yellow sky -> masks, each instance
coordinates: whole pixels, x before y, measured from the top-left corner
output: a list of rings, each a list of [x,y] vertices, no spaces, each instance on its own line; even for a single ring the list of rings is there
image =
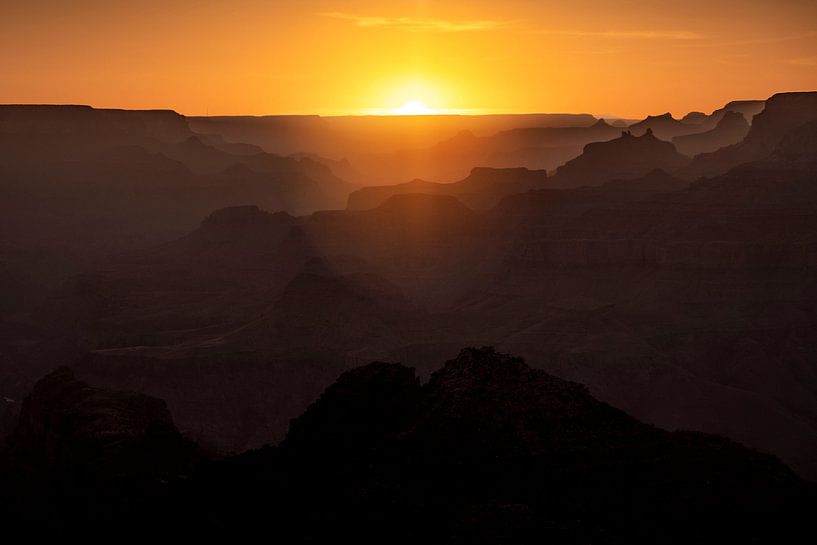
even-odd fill
[[[436,110],[481,113],[504,112],[584,112],[635,117],[669,111],[680,116],[690,110],[711,110],[732,99],[764,98],[777,91],[817,90],[817,1],[689,0],[675,2],[628,0],[381,1],[269,0],[128,0],[0,0],[0,103],[82,103],[100,107],[169,108],[191,115],[316,113],[325,115],[386,112],[414,99]]]

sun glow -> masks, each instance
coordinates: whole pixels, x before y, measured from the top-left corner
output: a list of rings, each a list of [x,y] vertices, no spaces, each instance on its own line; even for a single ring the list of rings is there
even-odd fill
[[[395,115],[432,115],[438,112],[434,109],[430,108],[422,101],[418,99],[411,99],[404,103],[401,107],[393,109],[391,113]]]

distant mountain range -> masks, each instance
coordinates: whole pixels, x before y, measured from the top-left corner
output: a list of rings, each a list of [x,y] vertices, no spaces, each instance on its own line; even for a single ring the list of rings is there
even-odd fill
[[[194,130],[205,133],[218,133],[233,141],[251,142],[275,153],[311,152],[320,156],[345,159],[323,160],[339,177],[365,185],[395,184],[417,179],[438,182],[451,182],[464,178],[473,167],[545,169],[551,171],[579,155],[586,144],[616,138],[628,125],[632,135],[641,136],[648,127],[658,138],[669,141],[676,136],[703,133],[714,130],[726,112],[740,113],[751,123],[752,117],[763,109],[764,101],[733,101],[708,115],[693,111],[678,121],[668,114],[649,117],[639,122],[607,121],[587,115],[538,114],[509,116],[447,116],[332,118],[297,116],[190,118],[189,122]],[[743,138],[734,131],[723,131],[719,139],[712,139],[701,151],[714,151],[716,144],[729,145]],[[685,150],[697,153],[698,148]]]

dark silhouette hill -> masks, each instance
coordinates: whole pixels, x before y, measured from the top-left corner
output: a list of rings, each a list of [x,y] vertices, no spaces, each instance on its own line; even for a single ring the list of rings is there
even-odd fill
[[[544,533],[561,543],[655,543],[711,543],[734,539],[790,539],[806,529],[817,497],[813,486],[804,483],[774,457],[752,451],[720,437],[692,432],[668,432],[643,423],[593,398],[585,387],[529,367],[524,360],[498,353],[493,348],[468,348],[432,374],[424,385],[413,369],[400,364],[376,362],[344,372],[293,422],[282,444],[203,464],[199,450],[177,434],[160,400],[86,386],[63,367],[40,380],[26,402],[18,426],[5,451],[13,462],[3,465],[1,497],[9,532],[36,524],[40,533],[83,531],[89,524],[106,531],[132,526],[131,535],[244,536],[273,526],[278,538],[297,543],[349,538],[361,543],[382,542],[384,536],[397,543],[539,543]]]
[[[672,141],[680,153],[692,157],[701,153],[711,152],[723,147],[740,142],[745,137],[749,130],[749,124],[741,113],[726,111],[713,129],[700,133],[674,137]]]
[[[82,531],[93,521],[105,528],[140,518],[140,513],[156,509],[149,504],[169,482],[190,474],[204,455],[197,446],[180,435],[164,402],[142,394],[94,388],[76,379],[70,369],[61,367],[40,379],[23,402],[16,426],[0,450],[0,481],[3,485],[0,500],[4,515],[14,528],[36,525],[39,533]]]
[[[633,543],[661,541],[679,543],[789,536],[806,526],[815,491],[801,483],[779,462],[717,437],[685,432],[670,433],[643,424],[592,398],[584,387],[530,368],[523,361],[485,349],[465,349],[421,386],[413,370],[398,364],[376,363],[346,372],[293,423],[281,447],[248,453],[212,468],[183,490],[183,503],[200,520],[247,531],[272,517],[277,531],[289,540],[303,542],[348,536],[365,543],[388,539],[402,543],[539,543],[544,533],[559,543]]]
[[[445,184],[415,180],[406,183],[387,186],[371,186],[360,189],[350,194],[347,209],[352,210],[362,210],[374,208],[393,195],[415,193],[450,195],[455,197],[471,208],[477,210],[486,210],[491,208],[507,195],[539,188],[546,184],[547,176],[546,171],[531,171],[525,168],[507,169],[480,168],[473,168],[468,177],[458,182]]]
[[[673,144],[657,138],[648,127],[642,136],[635,136],[628,131],[622,133],[620,137],[611,141],[588,144],[581,155],[560,167],[552,178],[549,185],[556,187],[577,187],[587,185],[594,186],[613,179],[638,178],[658,168],[672,173],[687,164],[689,158],[677,152]]]
[[[7,439],[6,458],[15,467],[29,472],[52,471],[90,472],[114,474],[127,469],[129,479],[149,475],[157,478],[163,473],[173,473],[185,469],[195,449],[178,434],[164,401],[137,393],[108,391],[91,387],[75,378],[71,369],[62,367],[39,380],[28,397],[23,401],[19,416],[19,422]]]

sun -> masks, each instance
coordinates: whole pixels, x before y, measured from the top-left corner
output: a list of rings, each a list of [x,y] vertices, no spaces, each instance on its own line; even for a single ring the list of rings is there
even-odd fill
[[[437,112],[431,108],[430,108],[422,101],[418,99],[411,99],[404,103],[401,107],[393,109],[391,113],[395,115],[431,115]]]

